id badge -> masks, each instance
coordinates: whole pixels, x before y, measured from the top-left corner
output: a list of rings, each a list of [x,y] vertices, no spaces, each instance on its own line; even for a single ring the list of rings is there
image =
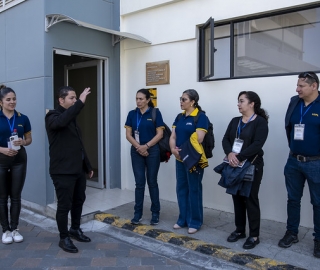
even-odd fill
[[[236,153],[240,153],[243,145],[244,141],[238,138],[236,138],[233,145],[232,150],[232,152]]]
[[[139,135],[139,131],[137,130],[134,131],[135,140],[140,144]]]
[[[294,127],[294,140],[304,140],[304,132],[305,124],[295,124]]]

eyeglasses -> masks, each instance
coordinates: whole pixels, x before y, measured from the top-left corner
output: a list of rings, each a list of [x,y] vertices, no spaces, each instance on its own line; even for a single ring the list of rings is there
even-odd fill
[[[318,85],[319,83],[319,79],[314,75],[307,72],[305,72],[298,76],[300,78],[304,78],[309,77],[315,80]]]
[[[186,98],[180,97],[180,101],[184,102],[188,100],[188,98]]]

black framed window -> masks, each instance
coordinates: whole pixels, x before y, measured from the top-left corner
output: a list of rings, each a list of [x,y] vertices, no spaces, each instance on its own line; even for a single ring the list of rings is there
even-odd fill
[[[199,80],[202,81],[229,78],[234,78],[262,76],[271,76],[298,73],[305,70],[319,72],[320,70],[320,55],[318,48],[318,44],[320,44],[320,6],[302,9],[250,18],[242,20],[232,21],[222,24],[215,24],[214,31],[210,36],[211,42],[209,42],[208,37],[203,37],[204,33],[200,28],[200,72]],[[216,51],[213,56],[203,44],[214,44]],[[211,72],[206,72],[207,62],[214,66]],[[206,43],[201,42],[204,39]]]
[[[214,20],[210,17],[207,22],[199,29],[200,31],[200,48],[201,46],[200,55],[200,75],[202,80],[205,80],[212,77],[214,73]]]

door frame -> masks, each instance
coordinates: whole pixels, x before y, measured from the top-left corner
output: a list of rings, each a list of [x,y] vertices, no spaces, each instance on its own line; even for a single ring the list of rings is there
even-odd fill
[[[101,114],[102,119],[100,123],[101,133],[99,139],[103,142],[103,147],[99,148],[102,153],[102,158],[100,159],[103,164],[103,170],[99,171],[103,174],[101,179],[105,179],[105,187],[104,184],[101,188],[111,189],[110,181],[111,183],[110,160],[110,152],[106,150],[110,148],[110,140],[108,131],[109,129],[109,114],[110,108],[109,104],[110,100],[109,74],[109,58],[96,55],[89,54],[83,53],[67,50],[60,48],[53,48],[53,52],[57,54],[62,54],[68,56],[74,55],[87,57],[94,59],[91,61],[99,61],[99,65],[100,71],[98,76],[99,80],[98,85],[100,87],[102,96],[99,103],[102,109]],[[51,71],[54,72],[54,66]],[[52,89],[54,89],[54,85],[52,85]],[[64,53],[59,53],[62,51]],[[52,79],[52,84],[54,81]],[[54,76],[54,74],[51,75]]]
[[[87,186],[103,189],[104,187],[104,149],[103,130],[103,90],[102,92],[103,87],[102,64],[103,60],[93,60],[91,61],[81,62],[70,65],[65,65],[64,70],[64,75],[65,85],[69,85],[69,70],[73,70],[78,69],[89,67],[97,67],[97,124],[98,150],[97,148],[98,156],[98,181],[96,182],[87,179]]]

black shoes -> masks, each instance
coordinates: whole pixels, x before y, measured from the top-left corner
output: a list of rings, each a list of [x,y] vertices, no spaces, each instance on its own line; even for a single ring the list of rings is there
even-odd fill
[[[70,228],[69,232],[69,236],[74,239],[80,242],[90,242],[91,240],[90,238],[83,234],[82,230],[80,228],[77,230],[73,230],[75,229]]]
[[[314,251],[313,255],[318,258],[320,258],[320,241],[315,239],[314,240]]]
[[[294,242],[295,243],[299,242],[298,237],[298,236],[293,234],[289,231],[286,231],[286,232],[283,238],[279,241],[278,246],[283,248],[287,248],[291,246]]]
[[[256,240],[255,241],[254,237],[248,237],[246,241],[243,246],[244,249],[253,249],[254,247],[260,243],[259,238],[258,236]]]
[[[244,233],[239,233],[235,231],[234,232],[233,231],[227,239],[228,242],[235,242],[242,238],[245,238],[246,236],[246,234]]]
[[[64,239],[60,239],[59,243],[59,247],[61,248],[65,251],[71,253],[77,253],[78,251],[77,247],[75,246],[70,238],[71,237],[67,237]]]

